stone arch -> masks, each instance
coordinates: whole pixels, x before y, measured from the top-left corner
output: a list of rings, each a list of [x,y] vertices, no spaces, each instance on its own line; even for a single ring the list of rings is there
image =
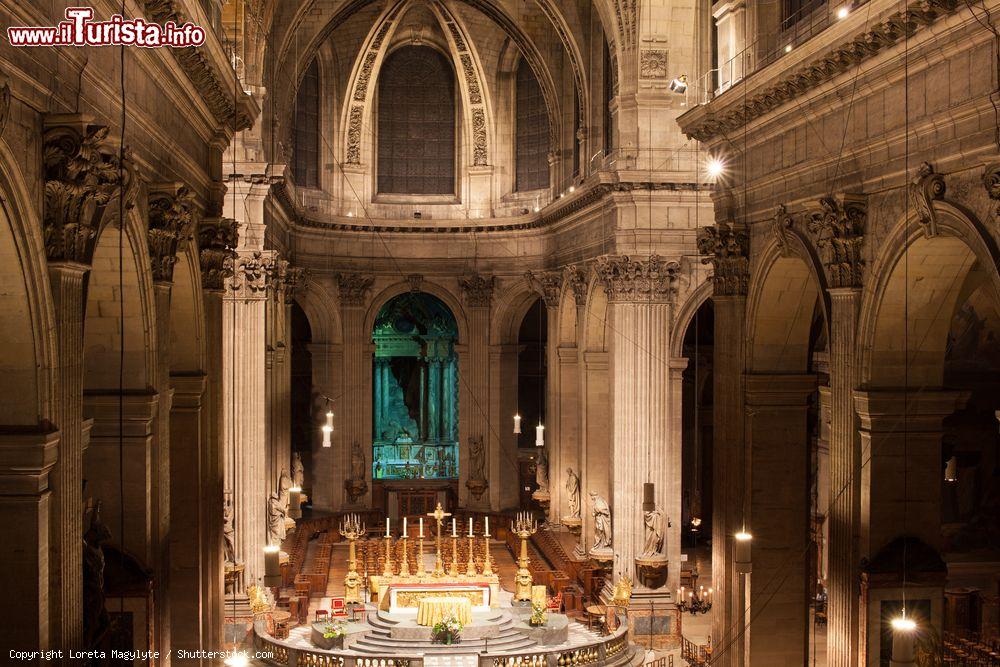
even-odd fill
[[[591,279],[586,302],[583,327],[583,346],[586,351],[595,352],[608,352],[608,299],[602,284],[594,275]]]
[[[200,265],[193,245],[189,242],[178,254],[178,261],[174,267],[170,304],[170,341],[169,350],[170,356],[169,367],[171,373],[190,373],[202,371],[206,368],[205,349],[205,328],[203,302],[201,292]]]
[[[516,344],[518,337],[518,330],[525,315],[532,305],[539,297],[529,284],[527,280],[522,277],[506,289],[502,296],[498,299],[491,329],[491,344]]]
[[[713,285],[711,280],[706,280],[693,290],[689,292],[686,299],[674,316],[674,323],[670,341],[670,354],[672,359],[680,359],[683,355],[683,344],[685,334],[695,315],[703,303],[711,298],[713,294]]]
[[[577,345],[578,341],[577,322],[577,306],[574,292],[568,281],[564,279],[558,312],[558,338],[556,342],[559,347],[567,346],[571,347]]]
[[[0,308],[4,314],[0,326],[4,344],[0,354],[0,369],[9,393],[2,402],[0,422],[5,425],[37,425],[52,417],[55,373],[56,329],[48,276],[43,259],[45,255],[44,241],[40,232],[42,226],[15,157],[4,142],[0,141],[0,248],[4,261],[0,263]]]
[[[425,279],[421,281],[418,291],[430,294],[440,299],[451,311],[455,318],[458,330],[458,344],[467,344],[469,340],[468,318],[458,298],[449,290],[443,286]],[[362,330],[367,337],[372,330],[377,316],[383,305],[396,296],[403,293],[413,291],[410,283],[406,281],[400,281],[386,287],[373,298],[364,319],[364,326]]]
[[[311,342],[318,344],[339,344],[343,342],[343,334],[341,318],[336,308],[330,307],[334,302],[333,297],[322,283],[307,278],[301,289],[296,292],[295,299],[306,315],[311,331]]]
[[[961,305],[962,288],[969,273],[977,268],[985,270],[994,300],[1000,300],[1000,275],[997,270],[1000,254],[993,240],[967,212],[947,202],[935,201],[933,205],[937,215],[937,234],[928,236],[914,215],[900,222],[885,238],[882,247],[886,250],[872,263],[869,284],[863,298],[859,324],[859,337],[862,383],[871,386],[896,387],[940,387],[943,383],[944,363],[950,325],[956,308]]]

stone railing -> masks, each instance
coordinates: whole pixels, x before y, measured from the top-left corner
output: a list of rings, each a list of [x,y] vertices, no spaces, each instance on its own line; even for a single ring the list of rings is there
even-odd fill
[[[265,663],[281,667],[423,667],[423,658],[414,657],[354,655],[347,651],[329,651],[291,646],[290,644],[273,638],[266,634],[262,621],[254,621],[254,649]]]

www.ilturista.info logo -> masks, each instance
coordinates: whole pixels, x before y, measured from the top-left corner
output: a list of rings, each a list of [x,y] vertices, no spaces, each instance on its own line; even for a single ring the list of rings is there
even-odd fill
[[[12,46],[135,46],[147,48],[166,47],[182,48],[202,45],[205,40],[205,30],[189,21],[179,26],[172,20],[162,25],[145,21],[141,18],[127,19],[120,15],[114,15],[107,21],[92,21],[94,10],[88,7],[70,7],[65,10],[66,19],[56,26],[42,27],[14,26],[7,28],[8,38]]]

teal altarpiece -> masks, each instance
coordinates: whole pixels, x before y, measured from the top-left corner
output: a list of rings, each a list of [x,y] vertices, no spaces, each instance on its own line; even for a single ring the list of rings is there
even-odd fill
[[[458,477],[458,370],[455,349],[457,326],[453,315],[446,305],[435,296],[421,292],[409,292],[394,297],[380,309],[373,330],[374,355],[373,372],[373,479],[454,479]]]

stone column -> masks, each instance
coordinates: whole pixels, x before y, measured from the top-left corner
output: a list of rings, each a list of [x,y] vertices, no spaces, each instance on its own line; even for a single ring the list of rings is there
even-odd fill
[[[344,336],[343,363],[343,386],[351,389],[343,394],[343,437],[340,442],[338,463],[345,471],[345,480],[353,474],[351,467],[351,449],[355,443],[360,444],[366,463],[365,479],[370,481],[372,449],[371,419],[372,409],[371,379],[374,345],[369,342],[371,332],[364,331],[364,310],[375,278],[356,273],[342,273],[337,276]],[[367,505],[370,499],[370,483],[366,492],[354,502],[341,484],[341,507]]]
[[[490,347],[490,386],[501,388],[491,398],[492,411],[491,420],[495,427],[490,436],[489,452],[498,451],[499,474],[489,490],[492,506],[502,509],[518,508],[519,499],[519,486],[517,436],[513,434],[513,417],[518,411],[517,394],[518,345],[495,345]]]
[[[566,492],[566,468],[571,467],[579,475],[581,470],[580,453],[580,401],[579,354],[576,346],[555,346],[558,384],[555,399],[558,405],[556,413],[558,417],[557,431],[559,435],[558,452],[558,461],[554,463],[550,461],[550,485],[559,496],[553,496],[553,520],[558,521],[569,513],[569,502]],[[583,494],[581,487],[581,515],[582,513]]]
[[[267,285],[267,273],[271,257],[262,252],[243,250],[233,261],[233,276],[226,281],[223,302],[223,388],[225,489],[232,494],[233,502],[236,558],[245,564],[244,586],[263,577],[263,548],[266,538],[266,504],[268,493],[275,480],[267,479],[265,392],[265,305]]]
[[[615,555],[614,576],[635,576],[634,558],[641,553],[644,539],[642,505],[643,483],[654,483],[656,507],[666,514],[671,472],[668,465],[680,456],[672,450],[681,444],[669,438],[670,424],[667,416],[670,404],[669,336],[678,263],[654,255],[639,261],[623,256],[599,257],[597,269],[609,299],[609,319],[612,338],[610,352],[612,431],[610,458],[612,481],[611,497],[613,550]]]
[[[581,465],[581,512],[583,521],[579,548],[574,555],[581,559],[588,559],[587,553],[593,542],[593,521],[589,492],[594,491],[605,497],[609,496],[612,488],[611,467],[608,463],[611,439],[609,356],[608,352],[584,352],[583,357],[583,370],[581,382],[581,392],[583,405],[581,427],[583,437]]]
[[[43,650],[59,647],[51,642],[48,590],[50,568],[58,564],[50,563],[49,548],[50,530],[49,526],[52,496],[49,486],[49,474],[56,461],[60,433],[43,428],[3,428],[0,438],[0,523],[17,536],[16,544],[10,543],[4,550],[4,571],[0,580],[7,595],[21,606],[19,613],[11,613],[0,627],[0,645],[25,650]]]
[[[83,327],[86,298],[85,284],[103,211],[96,201],[111,201],[119,191],[109,174],[117,174],[119,165],[113,148],[106,144],[107,127],[91,125],[90,119],[82,114],[50,114],[44,120],[43,151],[45,155],[43,224],[46,238],[51,240],[46,246],[57,340],[57,364],[51,418],[60,430],[59,453],[49,479],[52,493],[49,544],[51,562],[47,595],[49,614],[50,646],[66,649],[82,648],[83,634],[81,573],[82,569],[83,506],[82,499],[83,463],[82,419],[83,369]]]
[[[752,625],[748,632],[749,665],[803,665],[808,663],[809,519],[809,438],[807,426],[808,407],[816,388],[815,375],[751,375],[745,377],[747,418],[744,472],[749,482],[749,503],[745,527],[752,535],[752,573],[747,576],[748,604],[752,614]]]
[[[460,483],[459,488],[460,506],[499,509],[491,504],[493,492],[487,491],[479,501],[473,501],[465,484],[468,478],[470,437],[482,437],[484,444],[490,442],[490,425],[488,419],[490,390],[489,381],[489,338],[490,310],[495,278],[474,274],[459,281],[464,294],[467,311],[469,338],[463,353],[459,353],[460,365],[458,371],[461,375],[460,384],[463,390],[459,397],[459,410],[466,418],[460,420],[460,424],[466,424],[466,431],[460,435],[459,456]],[[490,480],[500,480],[502,467],[498,449],[490,448],[487,458],[487,474]]]
[[[682,509],[683,497],[683,478],[681,474],[674,474],[669,476],[665,507],[661,508],[664,513],[664,551],[670,562],[666,587],[668,591],[675,592],[680,586]],[[664,461],[669,471],[683,471],[683,374],[688,365],[688,360],[684,358],[672,358],[669,367],[670,384],[668,394],[669,398],[668,415],[669,424],[668,439],[671,445],[664,456],[670,455],[670,460]]]
[[[313,392],[333,399],[329,406],[334,412],[334,430],[331,436],[332,445],[329,449],[322,446],[321,426],[325,421],[326,401],[318,402],[319,414],[313,415],[313,427],[311,476],[313,481],[311,499],[316,510],[331,511],[340,507],[346,470],[340,463],[339,454],[345,446],[342,435],[344,427],[343,412],[344,402],[341,397],[341,380],[343,367],[341,346],[324,343],[311,343],[308,348],[312,358]]]
[[[228,263],[234,255],[233,248],[237,241],[236,224],[235,220],[203,219],[198,226],[198,245],[205,319],[206,389],[202,402],[201,421],[203,444],[200,454],[203,490],[205,501],[202,507],[201,566],[204,573],[203,592],[203,627],[207,646],[221,646],[224,639],[223,509],[224,503],[224,466],[223,353],[223,310],[224,278],[231,269]]]

